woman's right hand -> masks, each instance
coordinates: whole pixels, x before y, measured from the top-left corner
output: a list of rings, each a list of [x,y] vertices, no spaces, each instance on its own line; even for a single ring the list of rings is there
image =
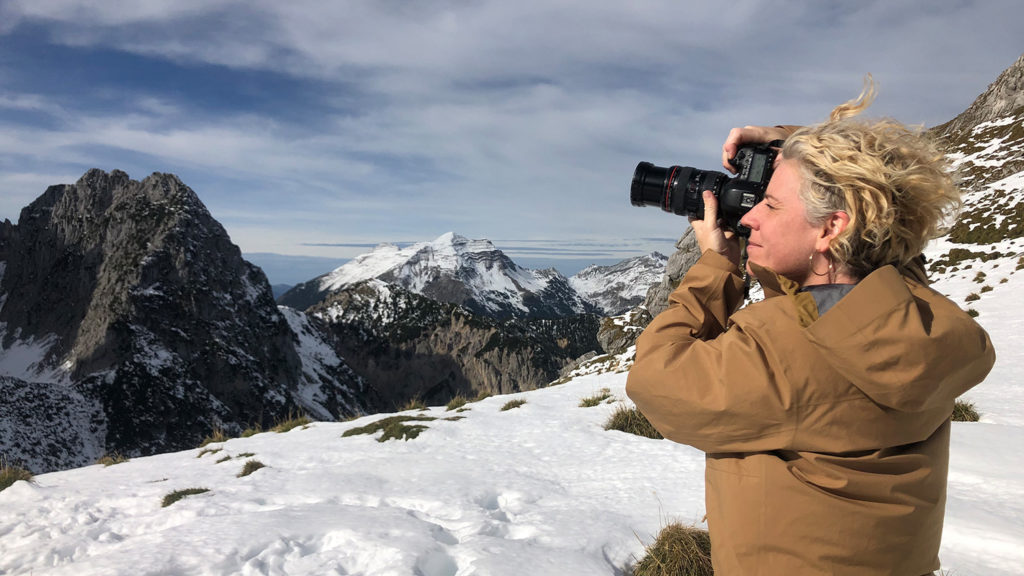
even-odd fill
[[[741,257],[739,237],[732,231],[722,227],[722,221],[716,219],[718,215],[718,200],[712,191],[706,189],[702,194],[704,205],[704,219],[689,218],[690,225],[693,229],[701,253],[710,250],[717,252],[738,267],[741,261]]]
[[[791,133],[790,129],[777,126],[745,126],[741,128],[733,128],[729,133],[723,145],[722,162],[724,168],[733,174],[736,170],[728,161],[735,157],[740,145],[753,143],[757,144],[766,143],[776,140],[783,140]]]

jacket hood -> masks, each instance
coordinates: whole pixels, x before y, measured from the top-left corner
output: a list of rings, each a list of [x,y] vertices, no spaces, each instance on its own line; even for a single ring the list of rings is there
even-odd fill
[[[834,368],[879,405],[902,411],[923,411],[951,405],[955,399],[984,378],[994,361],[994,351],[986,332],[955,304],[916,280],[903,275],[892,266],[885,266],[870,274],[826,313],[805,326],[805,335]],[[806,301],[796,300],[797,307],[806,307]]]

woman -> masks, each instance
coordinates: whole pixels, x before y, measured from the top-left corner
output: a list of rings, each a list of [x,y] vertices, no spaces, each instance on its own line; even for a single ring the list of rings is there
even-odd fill
[[[705,191],[706,219],[691,222],[703,253],[670,298],[670,307],[650,324],[638,341],[636,359],[626,384],[629,397],[664,436],[706,452],[706,508],[716,576],[831,574],[920,576],[938,569],[949,453],[950,417],[955,399],[985,377],[995,360],[986,332],[956,305],[928,287],[920,255],[927,240],[940,234],[944,218],[960,207],[959,192],[946,172],[943,157],[919,134],[889,120],[870,122],[855,117],[873,100],[871,86],[859,98],[836,108],[828,122],[799,129],[752,127],[732,131],[723,149],[730,157],[738,144],[786,138],[764,199],[740,220],[749,230],[747,270],[760,281],[767,298],[738,311],[744,296],[739,240],[715,222],[716,198]]]

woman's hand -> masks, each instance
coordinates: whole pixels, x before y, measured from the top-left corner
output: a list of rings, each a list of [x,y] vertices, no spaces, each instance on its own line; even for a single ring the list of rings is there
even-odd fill
[[[737,171],[728,161],[735,157],[740,145],[752,143],[757,144],[766,143],[776,140],[784,140],[793,130],[778,126],[746,126],[742,128],[733,128],[729,133],[723,145],[722,160],[723,167],[733,174]]]
[[[733,231],[721,228],[721,221],[717,220],[718,210],[718,201],[711,190],[705,190],[703,194],[704,208],[704,219],[700,220],[692,218],[688,219],[693,229],[700,249],[702,253],[707,250],[712,250],[724,256],[738,267],[740,263],[740,248],[739,239]]]

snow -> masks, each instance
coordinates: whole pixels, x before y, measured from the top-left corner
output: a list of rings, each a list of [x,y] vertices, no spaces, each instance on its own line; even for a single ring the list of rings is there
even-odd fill
[[[332,419],[330,412],[324,405],[324,399],[320,389],[321,383],[333,379],[329,369],[338,367],[345,364],[335,351],[319,334],[312,326],[308,317],[303,313],[281,305],[279,309],[286,319],[292,331],[300,341],[298,348],[303,369],[303,380],[298,386],[297,395],[303,408],[314,418],[328,420]]]
[[[56,336],[51,334],[41,338],[30,337],[26,338],[20,338],[20,330],[16,330],[11,339],[10,346],[6,348],[0,345],[0,376],[7,376],[28,381],[39,380],[53,382],[66,382],[68,378],[68,373],[64,366],[56,367],[51,367],[47,364],[46,357],[51,348],[58,340]],[[7,337],[7,324],[0,321],[0,343]]]
[[[418,293],[424,286],[416,284],[418,278],[422,279],[426,270],[435,269],[453,275],[466,260],[473,260],[473,255],[493,253],[497,250],[489,240],[473,240],[448,232],[432,241],[415,243],[405,248],[400,248],[393,244],[381,244],[368,253],[360,255],[321,279],[320,289],[326,291],[338,289],[343,286],[378,277],[389,272],[402,271],[402,276],[410,279],[412,283],[404,287]],[[500,274],[481,274],[484,283],[476,287],[483,290],[504,291],[515,286]],[[536,279],[523,269],[516,277],[517,281],[526,282],[531,290],[536,288]],[[478,272],[491,272],[486,268],[481,268]]]
[[[417,439],[378,442],[375,435],[342,436],[344,432],[389,415],[379,414],[344,423],[318,423],[282,434],[269,432],[205,447],[220,452],[204,454],[200,449],[143,458],[108,467],[98,465],[36,476],[34,483],[19,482],[0,493],[0,575],[138,575],[293,574],[465,576],[619,574],[671,520],[700,526],[704,511],[703,454],[687,446],[603,430],[603,424],[619,402],[630,404],[624,393],[626,356],[601,361],[602,373],[584,365],[567,384],[470,403],[466,412],[453,412],[441,407],[401,415],[435,417]],[[1009,240],[990,247],[959,246],[1008,254],[938,280],[934,286],[963,306],[977,311],[997,350],[997,364],[985,382],[965,395],[983,415],[980,423],[954,423],[942,553],[943,571],[960,576],[1007,576],[1020,574],[1024,561],[1024,384],[1024,347],[1017,345],[1024,323],[1018,304],[1024,285],[1024,270],[1015,270],[1024,240]],[[327,347],[311,347],[308,374],[337,359]],[[160,501],[172,491],[197,487],[210,489],[163,508]],[[614,402],[584,409],[579,402],[608,387]],[[249,458],[267,465],[249,476],[236,477]],[[993,289],[968,304],[966,296],[980,291],[979,270]],[[938,241],[927,253],[932,259],[955,245]],[[500,410],[511,399],[527,400],[519,409]],[[301,336],[299,317],[288,318]]]
[[[636,298],[643,299],[652,285],[658,284],[663,276],[668,259],[669,258],[654,251],[648,255],[631,258],[613,266],[590,266],[568,279],[569,285],[586,299],[606,305],[601,296],[610,292],[627,300]]]
[[[520,294],[523,290],[538,293],[548,285],[549,278],[541,272],[524,269],[510,262],[508,268],[494,257],[499,253],[494,245],[487,239],[472,240],[449,232],[430,242],[420,242],[401,249],[393,244],[381,244],[368,253],[360,255],[320,279],[318,288],[322,291],[333,291],[345,286],[387,275],[393,275],[397,284],[415,293],[423,294],[429,283],[439,277],[456,278],[484,303],[493,305],[497,313],[501,307],[494,300],[510,303],[521,311],[529,311]]]
[[[344,423],[318,423],[282,434],[270,432],[204,447],[222,451],[204,454],[200,449],[143,458],[108,467],[98,465],[37,476],[34,483],[19,482],[0,493],[0,574],[65,575],[207,574],[468,575],[613,575],[639,556],[664,524],[675,520],[699,525],[703,515],[703,453],[686,446],[602,429],[618,402],[625,402],[625,372],[581,375],[562,385],[470,403],[462,413],[439,407],[400,415],[436,417],[416,439],[379,442],[373,435],[342,436],[344,432],[388,416],[375,415]],[[1011,576],[1024,565],[1024,415],[1019,367],[1024,356],[1011,345],[1020,320],[1000,313],[1024,284],[1022,272],[975,304],[1000,353],[996,367],[989,379],[969,395],[984,416],[982,423],[954,423],[945,532],[941,553],[943,569],[959,575]],[[210,489],[163,508],[160,501],[172,491],[197,487]],[[581,409],[579,402],[608,387],[614,402]],[[249,458],[267,465],[249,476],[236,477]],[[510,399],[527,400],[520,408],[501,410]]]

